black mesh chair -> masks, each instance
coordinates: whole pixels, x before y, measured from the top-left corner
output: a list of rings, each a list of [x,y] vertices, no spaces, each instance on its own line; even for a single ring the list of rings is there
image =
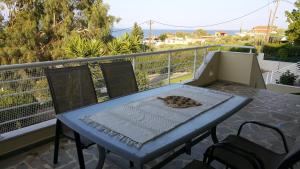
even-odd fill
[[[124,62],[118,62],[104,63],[100,64],[100,67],[103,74],[106,85],[107,91],[110,98],[114,98],[119,97],[137,92],[138,92],[138,88],[135,76],[131,62],[127,61],[122,61]]]
[[[204,155],[204,162],[208,164],[215,160],[222,163],[228,167],[234,169],[285,169],[292,168],[294,164],[300,161],[300,147],[295,147],[289,153],[285,137],[281,131],[276,127],[265,124],[258,122],[253,121],[249,121],[243,123],[240,127],[237,135],[230,135],[219,143],[215,144],[208,148]],[[282,140],[283,146],[286,152],[280,154],[268,149],[240,136],[243,126],[247,124],[252,124],[271,129],[277,132],[281,136]]]
[[[87,65],[82,66],[62,68],[45,69],[45,73],[47,78],[50,90],[55,111],[56,115],[62,113],[82,107],[97,103],[97,98],[92,80],[90,71]],[[54,164],[56,164],[58,159],[59,140],[61,134],[71,139],[75,139],[77,150],[80,167],[81,169],[85,169],[83,154],[81,149],[86,148],[93,144],[92,142],[85,138],[80,136],[78,133],[69,129],[58,120],[57,119],[56,126],[55,140],[54,157]]]

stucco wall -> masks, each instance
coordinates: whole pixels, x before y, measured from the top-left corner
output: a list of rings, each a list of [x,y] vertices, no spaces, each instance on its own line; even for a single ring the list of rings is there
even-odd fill
[[[252,67],[253,55],[252,54],[235,52],[221,52],[220,60],[219,69],[218,79],[221,80],[239,83],[242,84],[248,85],[250,84],[251,72]]]
[[[197,72],[194,80],[187,84],[198,86],[203,86],[208,85],[218,80],[232,82],[247,85],[256,88],[260,88],[264,89],[266,88],[255,54],[235,52],[210,52],[205,59],[204,62],[196,72]]]
[[[267,89],[277,93],[283,93],[281,94],[292,93],[300,93],[300,87],[298,86],[291,86],[279,84],[267,84]]]

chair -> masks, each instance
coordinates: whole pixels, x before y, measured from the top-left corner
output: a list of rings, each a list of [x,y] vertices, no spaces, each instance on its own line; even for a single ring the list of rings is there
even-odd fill
[[[292,168],[294,164],[300,160],[300,147],[295,147],[289,153],[285,137],[281,131],[276,127],[265,124],[259,122],[251,121],[247,121],[242,124],[239,129],[237,135],[230,135],[222,141],[213,145],[209,147],[205,153],[204,161],[209,164],[215,160],[220,162],[224,164],[228,167],[235,169],[285,169]],[[252,124],[271,129],[277,132],[281,136],[282,140],[283,146],[286,152],[281,154],[274,152],[247,139],[240,136],[243,126],[247,124]]]
[[[124,62],[118,62],[104,63],[100,64],[100,67],[103,74],[106,85],[107,91],[110,98],[114,98],[119,97],[137,92],[138,92],[138,88],[133,68],[131,62],[127,61],[122,61]]]
[[[50,90],[55,111],[56,115],[62,113],[75,109],[97,103],[97,98],[92,79],[90,71],[87,65],[82,66],[62,68],[45,69],[45,73],[47,78]],[[85,169],[83,154],[81,149],[86,148],[93,144],[91,141],[83,137],[80,138],[78,133],[69,129],[58,120],[57,119],[56,126],[55,139],[54,158],[53,163],[56,164],[58,160],[59,140],[61,134],[71,139],[75,139],[80,168]]]

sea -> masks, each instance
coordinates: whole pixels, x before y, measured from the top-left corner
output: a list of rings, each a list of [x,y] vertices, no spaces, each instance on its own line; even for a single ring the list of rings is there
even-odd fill
[[[184,32],[191,33],[195,31],[196,30],[183,30],[185,29],[180,30],[176,29],[152,29],[152,35],[154,36],[158,36],[165,33],[169,33]],[[125,29],[119,28],[121,29],[112,29],[112,34],[114,37],[118,37],[123,35],[125,33],[130,33],[131,31],[131,29]],[[229,35],[234,35],[240,32],[240,30],[206,30],[207,33],[213,35],[216,33],[214,32],[218,32],[220,31],[225,32]],[[144,37],[149,37],[149,33],[150,33],[149,29],[143,29],[144,35]]]

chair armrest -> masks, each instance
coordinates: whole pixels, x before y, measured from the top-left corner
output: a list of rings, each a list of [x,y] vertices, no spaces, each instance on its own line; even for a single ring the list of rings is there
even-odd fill
[[[210,161],[209,157],[213,157],[214,151],[217,148],[221,148],[234,154],[236,154],[241,157],[248,161],[252,166],[255,169],[264,169],[263,164],[259,158],[257,158],[255,154],[250,152],[244,151],[246,150],[240,149],[240,148],[229,143],[223,142],[212,145],[212,146],[207,149],[207,150],[204,154],[204,159],[203,161],[207,163],[210,163]],[[218,157],[214,157],[217,159],[218,161]],[[229,165],[228,163],[227,165]],[[233,167],[232,165],[231,167]]]
[[[289,152],[285,136],[284,135],[280,129],[274,126],[273,126],[259,122],[255,121],[247,121],[243,123],[242,123],[239,128],[238,131],[237,136],[240,136],[240,134],[244,125],[249,124],[253,124],[261,126],[267,128],[271,129],[277,132],[281,137],[283,142],[284,148],[287,154]]]

